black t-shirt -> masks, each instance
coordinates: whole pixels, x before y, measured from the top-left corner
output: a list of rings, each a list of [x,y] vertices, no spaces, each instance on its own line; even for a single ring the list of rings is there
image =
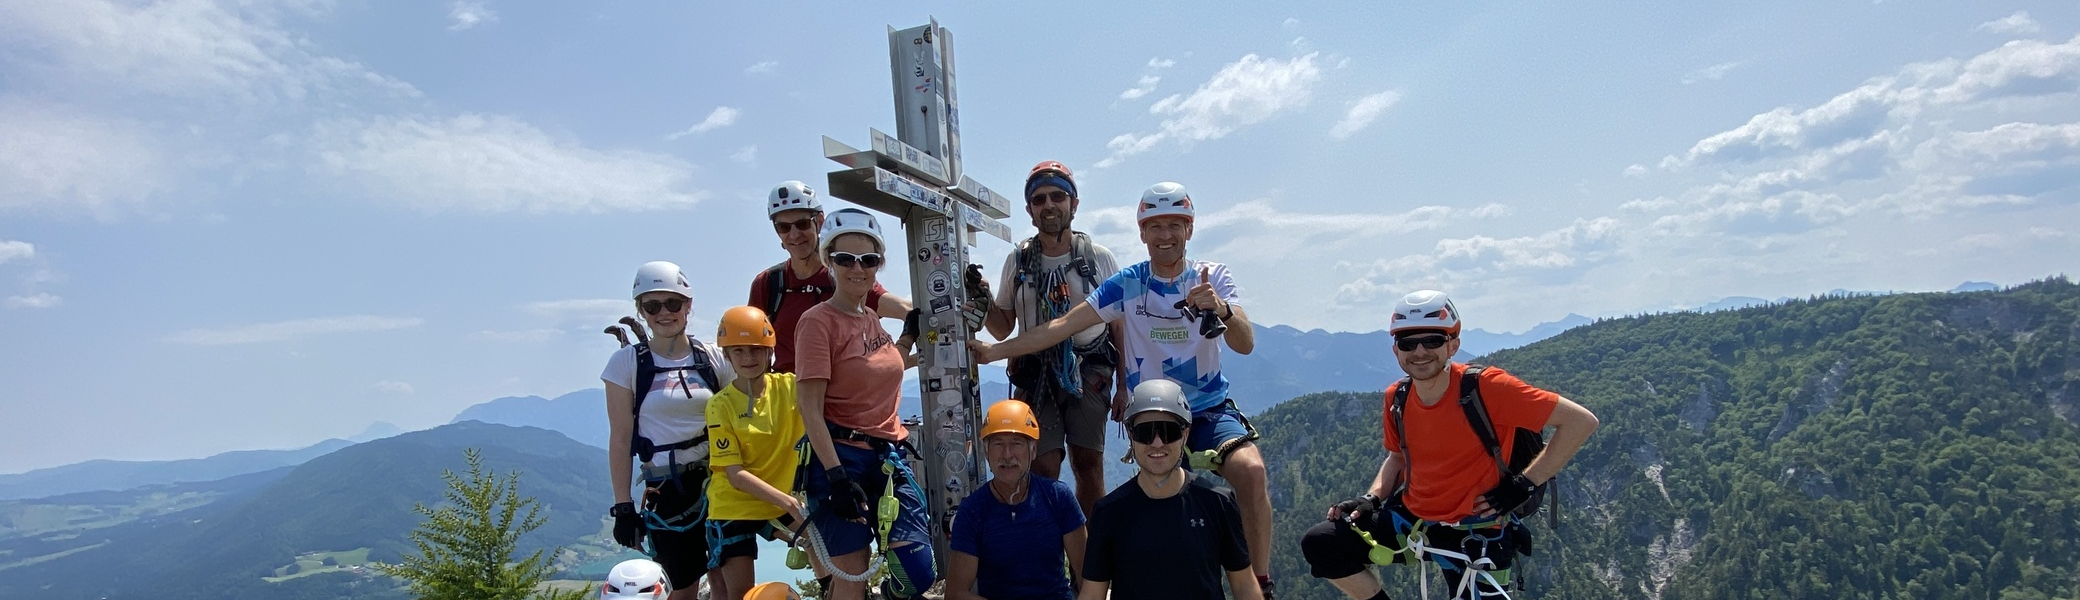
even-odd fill
[[[1238,507],[1229,492],[1214,487],[1202,478],[1193,475],[1183,491],[1169,498],[1151,499],[1132,478],[1099,501],[1090,522],[1084,577],[1092,581],[1110,581],[1113,600],[1159,599],[1222,599],[1226,573],[1250,568],[1251,564]]]

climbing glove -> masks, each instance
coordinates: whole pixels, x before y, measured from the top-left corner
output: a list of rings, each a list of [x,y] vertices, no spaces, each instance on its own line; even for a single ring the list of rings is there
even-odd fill
[[[616,542],[631,549],[642,550],[647,530],[642,518],[632,502],[621,502],[612,506],[609,512],[614,521],[613,534]]]
[[[830,505],[834,515],[843,520],[852,521],[864,520],[868,512],[866,505],[866,494],[858,482],[854,481],[842,465],[826,469],[826,479],[829,489],[829,497],[827,501]]]
[[[1502,480],[1499,484],[1481,497],[1498,516],[1515,513],[1525,502],[1529,500],[1537,489],[1537,485],[1521,474],[1512,474]]]
[[[1363,495],[1342,501],[1333,506],[1342,514],[1342,518],[1347,521],[1356,521],[1362,514],[1376,511],[1379,507],[1379,498],[1368,493]]]

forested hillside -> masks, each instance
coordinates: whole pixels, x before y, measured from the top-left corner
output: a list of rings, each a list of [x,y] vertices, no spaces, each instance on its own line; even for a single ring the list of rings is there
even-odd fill
[[[1997,292],[1815,298],[1729,312],[1665,314],[1608,320],[1482,360],[1583,403],[1599,415],[1604,425],[1562,476],[1559,543],[1541,515],[1533,588],[1538,597],[1703,599],[1856,598],[2080,598],[2080,367],[2080,287],[2059,277]],[[1312,395],[1279,405],[1256,419],[1272,466],[1280,598],[1336,598],[1333,588],[1307,576],[1296,540],[1329,503],[1361,491],[1379,465],[1381,396],[1362,393]],[[1398,597],[1415,597],[1410,568],[1390,569],[1390,589]]]

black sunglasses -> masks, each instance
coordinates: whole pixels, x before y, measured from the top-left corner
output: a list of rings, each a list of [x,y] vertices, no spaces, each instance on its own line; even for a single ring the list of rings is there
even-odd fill
[[[1419,345],[1423,348],[1430,349],[1442,348],[1449,340],[1448,336],[1442,335],[1426,335],[1396,338],[1396,347],[1400,350],[1405,352],[1414,351]]]
[[[1136,424],[1130,427],[1130,436],[1133,441],[1142,444],[1154,444],[1156,439],[1160,438],[1165,443],[1175,443],[1184,436],[1184,426],[1178,422],[1166,419],[1157,419]]]
[[[1052,192],[1037,194],[1028,197],[1027,201],[1030,206],[1040,206],[1052,202],[1066,203],[1072,198],[1067,192],[1061,191],[1054,191]]]
[[[844,252],[831,252],[829,255],[832,263],[841,268],[851,268],[856,264],[862,268],[867,269],[877,268],[883,264],[883,255],[878,253],[855,254]]]
[[[774,230],[779,234],[786,234],[794,229],[798,229],[806,231],[813,231],[814,225],[813,218],[803,218],[791,221],[773,221]]]
[[[685,300],[678,297],[664,300],[652,300],[640,302],[640,306],[645,313],[651,315],[656,315],[662,312],[670,312],[675,313],[680,311],[689,303]]]

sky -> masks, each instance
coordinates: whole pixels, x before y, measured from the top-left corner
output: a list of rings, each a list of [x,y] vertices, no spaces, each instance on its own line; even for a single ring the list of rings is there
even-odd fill
[[[592,386],[613,342],[599,329],[632,310],[625,291],[636,265],[661,258],[685,265],[696,286],[695,332],[746,295],[751,277],[784,257],[762,215],[764,193],[781,180],[825,181],[820,135],[864,148],[870,127],[894,132],[886,32],[936,19],[953,32],[967,173],[999,191],[1014,191],[1033,162],[1059,159],[1077,171],[1083,202],[1076,223],[1129,264],[1147,256],[1131,227],[1138,192],[1161,180],[1186,184],[1200,210],[1191,256],[1231,264],[1256,322],[1343,331],[1377,331],[1398,296],[1423,287],[1450,291],[1473,328],[1515,332],[1574,313],[1598,318],[1699,306],[1727,296],[1802,297],[1835,289],[1929,291],[1977,280],[2010,285],[2077,270],[2080,209],[2080,6],[2069,2],[1752,2],[1674,6],[1663,3],[1058,3],[1053,12],[997,3],[833,4],[624,1],[580,3],[146,0],[0,0],[0,278],[0,473],[93,459],[179,459],[238,449],[293,447],[358,432],[377,420],[417,429],[445,422],[465,406],[506,395],[555,395]],[[986,237],[974,251],[993,274],[1011,246]],[[882,281],[907,290],[907,271],[893,267]]]

